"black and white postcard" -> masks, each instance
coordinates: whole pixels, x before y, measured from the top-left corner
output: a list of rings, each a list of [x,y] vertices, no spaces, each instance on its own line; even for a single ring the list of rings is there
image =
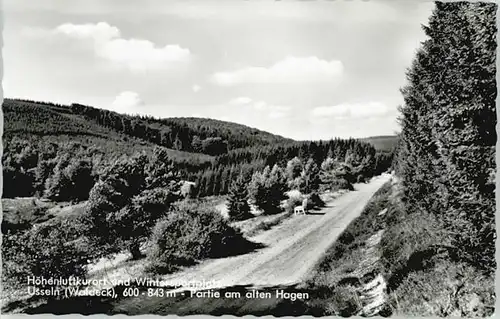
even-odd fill
[[[497,4],[493,2],[446,2],[391,0],[345,1],[251,0],[3,0],[1,6],[3,45],[1,283],[1,312],[5,315],[190,315],[277,316],[490,317],[495,313],[496,193]]]

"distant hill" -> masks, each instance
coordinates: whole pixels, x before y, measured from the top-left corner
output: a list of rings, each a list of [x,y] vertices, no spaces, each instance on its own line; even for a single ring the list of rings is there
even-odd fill
[[[391,135],[387,136],[376,136],[365,138],[360,139],[365,142],[369,143],[374,146],[376,150],[383,151],[388,151],[393,150],[396,146],[398,142],[399,138],[397,135]]]
[[[175,118],[171,118],[156,120],[152,120],[164,124],[169,125],[186,126],[201,137],[207,138],[215,136],[223,138],[228,141],[229,150],[244,147],[259,145],[269,145],[277,143],[286,143],[293,142],[293,139],[287,138],[244,125],[230,122],[207,118],[183,117],[177,117]]]
[[[63,105],[25,100],[5,99],[3,106],[6,120],[5,131],[8,135],[27,133],[34,135],[65,135],[79,137],[85,136],[100,137],[118,141],[122,140],[126,137],[137,139],[141,144],[150,143],[166,147],[173,150],[210,155],[220,155],[236,149],[257,146],[289,143],[294,141],[289,139],[240,124],[204,118],[172,118],[160,119],[144,116],[132,116],[78,104]]]
[[[102,126],[110,128],[118,132],[145,140],[161,146],[187,152],[200,153],[217,156],[226,153],[231,150],[253,146],[263,146],[278,143],[288,143],[294,141],[285,138],[239,124],[209,119],[193,118],[170,118],[160,119],[149,116],[131,116],[79,104],[72,104],[69,108],[73,114],[81,116]]]
[[[59,144],[75,143],[101,151],[109,159],[125,154],[131,155],[139,151],[151,152],[156,145],[152,142],[125,134],[99,124],[80,115],[73,113],[69,106],[59,105],[50,103],[5,99],[2,106],[4,118],[4,138],[5,148],[4,153],[9,153],[9,142],[13,139],[20,139],[35,143],[41,142]],[[168,149],[170,157],[182,167],[205,166],[213,161],[213,157],[205,154],[195,154],[172,149]]]

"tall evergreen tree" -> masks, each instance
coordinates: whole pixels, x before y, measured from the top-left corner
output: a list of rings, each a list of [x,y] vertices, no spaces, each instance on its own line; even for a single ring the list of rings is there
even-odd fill
[[[248,194],[247,183],[241,175],[232,185],[230,189],[229,197],[227,206],[229,215],[231,219],[236,220],[243,220],[252,217],[252,215],[250,212],[250,207],[248,203]]]
[[[427,27],[423,27],[429,39],[424,42],[407,74],[408,84],[402,91],[405,103],[401,108],[401,141],[399,148],[397,170],[403,179],[405,208],[411,213],[425,211],[435,215],[442,223],[445,230],[452,239],[451,244],[461,251],[461,256],[476,266],[494,270],[495,214],[494,186],[496,130],[496,53],[496,4],[463,2],[449,3],[438,2]]]
[[[285,192],[283,172],[278,168],[271,170],[269,166],[266,166],[262,172],[255,172],[249,185],[249,191],[251,198],[257,207],[267,214],[274,214],[280,212],[280,201],[285,198],[284,190]]]
[[[320,174],[319,176],[320,171],[315,161],[311,157],[308,161],[304,167],[304,169],[302,172],[301,177],[302,183],[301,181],[300,188],[301,192],[305,193],[309,193],[313,191],[317,191],[319,189],[320,181]]]

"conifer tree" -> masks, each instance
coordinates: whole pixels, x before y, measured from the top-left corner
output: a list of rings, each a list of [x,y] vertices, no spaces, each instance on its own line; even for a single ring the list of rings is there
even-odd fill
[[[255,172],[249,185],[249,191],[251,198],[257,207],[267,214],[273,214],[277,213],[281,210],[280,206],[280,202],[285,196],[284,192],[286,192],[284,175],[283,171],[277,165],[271,170],[269,166],[266,166],[262,172]]]
[[[403,180],[405,206],[409,213],[428,212],[435,215],[442,222],[444,229],[452,238],[452,245],[461,251],[461,256],[476,266],[494,270],[495,214],[494,187],[496,130],[496,48],[496,4],[463,2],[449,3],[436,2],[436,7],[424,31],[429,38],[424,42],[407,74],[408,84],[402,91],[405,103],[401,108],[401,141],[399,148],[397,169]]]
[[[243,220],[252,217],[250,211],[250,207],[248,203],[248,193],[247,184],[243,177],[239,176],[237,180],[233,184],[230,189],[229,197],[227,206],[229,215],[231,219],[236,220]]]
[[[319,189],[320,181],[320,177],[319,175],[320,171],[315,161],[311,158],[307,162],[301,175],[302,181],[300,187],[301,192],[305,193],[309,193],[313,191],[317,191]]]

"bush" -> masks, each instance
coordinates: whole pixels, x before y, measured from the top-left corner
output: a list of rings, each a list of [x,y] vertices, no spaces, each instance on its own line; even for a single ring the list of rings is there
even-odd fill
[[[70,155],[68,154],[60,158],[54,169],[54,174],[46,180],[45,187],[45,192],[44,196],[49,199],[56,201],[80,201],[88,199],[89,193],[94,184],[94,178],[92,174],[92,163],[88,160],[74,159],[70,159]]]
[[[286,200],[285,205],[285,211],[288,213],[292,213],[294,212],[294,208],[302,205],[303,197],[303,196],[298,197],[294,196]]]
[[[133,259],[139,259],[142,255],[140,248],[141,242],[150,235],[151,230],[157,220],[165,215],[169,210],[171,205],[178,197],[166,189],[158,188],[150,190],[145,190],[139,195],[133,197],[130,204],[117,211],[109,214],[107,219],[112,232],[116,233],[116,238],[121,241],[123,246],[129,250]]]
[[[309,195],[307,203],[307,209],[312,209],[322,207],[326,206],[325,205],[325,203],[321,198],[317,192],[313,192]]]
[[[172,212],[164,219],[159,221],[154,228],[152,235],[153,246],[148,255],[149,262],[148,270],[155,273],[168,273],[174,271],[180,266],[192,265],[197,261],[206,258],[211,258],[227,256],[238,252],[245,248],[246,241],[241,234],[229,226],[219,213],[212,209],[190,206],[185,205]]]
[[[345,190],[354,190],[354,188],[352,184],[346,179],[342,178],[337,178],[333,180],[330,185],[332,191]]]
[[[286,198],[285,194],[287,186],[285,177],[282,170],[279,166],[275,165],[272,169],[268,166],[261,172],[255,172],[249,185],[249,191],[250,197],[257,207],[266,214],[276,214],[281,211],[280,202],[281,200]]]
[[[181,185],[174,174],[173,168],[164,149],[156,148],[152,157],[148,159],[146,153],[138,153],[130,158],[124,157],[108,168],[90,192],[86,215],[90,226],[89,235],[95,238],[97,242],[103,245],[110,242],[114,243],[115,248],[127,248],[135,260],[142,257],[139,247],[142,241],[149,236],[157,219],[163,217],[170,208],[171,204],[179,198]]]
[[[363,176],[365,175],[359,174],[356,179],[356,182],[359,183],[364,183],[366,182],[366,178]]]
[[[456,263],[448,261],[443,261],[434,268],[410,273],[396,290],[389,294],[388,303],[397,314],[403,314],[407,316],[451,317],[489,317],[493,315],[495,303],[494,290],[494,280],[485,276],[472,267],[463,263]]]
[[[25,287],[27,284],[27,277],[31,276],[49,278],[69,278],[70,276],[79,277],[84,277],[86,273],[86,268],[88,257],[88,251],[79,246],[73,241],[67,241],[68,235],[66,229],[61,223],[56,222],[51,224],[41,224],[34,226],[29,232],[14,234],[3,234],[2,252],[3,260],[2,272],[3,282],[12,287]]]
[[[362,309],[362,305],[359,297],[355,288],[349,285],[344,286],[339,286],[334,288],[331,295],[329,305],[326,310],[325,315],[331,315],[338,316],[347,317],[355,315]]]

